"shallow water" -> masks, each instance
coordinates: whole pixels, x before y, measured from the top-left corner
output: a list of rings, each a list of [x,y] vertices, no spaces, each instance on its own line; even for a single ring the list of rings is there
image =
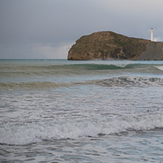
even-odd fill
[[[1,154],[3,157],[2,161],[7,160],[7,162],[50,162],[70,162],[68,163],[75,162],[73,163],[80,162],[92,162],[96,163],[107,162],[115,162],[119,163],[126,162],[159,162],[157,163],[163,162],[163,155],[162,157],[163,149],[162,147],[163,143],[163,130],[155,130],[146,132],[140,131],[133,131],[121,133],[114,135],[101,136],[90,138],[81,138],[73,140],[45,140],[39,143],[22,146],[11,146],[3,145],[3,149],[1,150]],[[8,157],[5,159],[3,158]]]
[[[1,60],[0,68],[0,158],[1,162],[47,162],[96,163],[115,162],[119,163],[128,162],[163,162],[163,80],[162,61],[95,61],[71,62],[64,60]]]

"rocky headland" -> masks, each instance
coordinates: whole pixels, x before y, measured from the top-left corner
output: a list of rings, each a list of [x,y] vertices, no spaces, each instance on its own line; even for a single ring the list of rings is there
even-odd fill
[[[163,60],[163,42],[153,42],[149,40],[137,38],[129,37],[109,31],[106,31],[102,32],[97,32],[89,35],[83,36],[77,40],[75,44],[71,47],[68,53],[68,60],[89,60],[100,59],[104,60],[111,59],[118,59],[139,60]]]

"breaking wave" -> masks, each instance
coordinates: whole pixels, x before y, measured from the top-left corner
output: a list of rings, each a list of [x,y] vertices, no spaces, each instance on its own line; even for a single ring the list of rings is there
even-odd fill
[[[156,68],[162,71],[163,71],[163,66],[155,66]]]
[[[147,64],[139,63],[118,63],[96,62],[84,62],[82,63],[69,64],[53,65],[39,65],[35,66],[31,65],[22,65],[10,66],[3,65],[5,66],[0,66],[0,76],[13,76],[11,75],[24,76],[45,75],[45,76],[49,75],[64,74],[65,76],[65,72],[68,73],[73,73],[77,71],[94,70],[109,70],[132,69],[139,68],[144,69],[149,68],[149,67],[153,69],[156,68],[160,70],[163,70],[163,69],[162,65]]]
[[[127,76],[119,76],[121,77],[116,77],[108,79],[100,80],[96,81],[92,81],[88,82],[91,84],[95,84],[103,86],[114,87],[136,87],[153,86],[162,86],[163,84],[163,80],[162,78],[148,77],[143,77],[139,76],[141,77]]]
[[[79,67],[81,70],[81,68],[89,70],[105,70],[109,69],[107,70],[111,69],[109,70],[116,69],[129,69],[140,66],[140,64],[75,64],[73,65],[68,65],[66,66],[72,68]],[[144,66],[146,66],[145,64]]]
[[[44,82],[28,82],[16,83],[12,82],[4,83],[0,83],[0,90],[4,90],[21,89],[29,90],[38,89],[45,89],[63,87],[68,87],[78,85],[86,85],[88,84],[97,85],[111,87],[144,87],[151,86],[149,87],[159,86],[163,86],[163,79],[161,78],[149,77],[135,76],[137,77],[131,76],[122,76],[118,77],[115,77],[107,79],[97,80],[88,81],[84,82],[66,83],[62,83]]]
[[[10,123],[4,124],[6,125],[2,128],[0,130],[1,131],[0,144],[18,145],[22,145],[39,142],[44,140],[48,140],[73,139],[77,139],[85,137],[97,137],[101,135],[120,134],[121,132],[136,131],[143,131],[152,130],[158,128],[163,128],[163,115],[159,113],[160,114],[152,114],[154,115],[147,113],[149,114],[143,115],[135,115],[125,116],[114,118],[99,119],[95,121],[90,121],[70,122],[57,124],[51,121],[49,122],[35,122],[20,124],[15,125],[15,124]]]
[[[77,68],[77,67],[85,69],[110,69],[127,68],[133,68],[133,67],[142,65],[144,66],[148,64],[132,63],[134,64],[122,63],[118,63],[96,62],[84,62],[80,63],[76,62],[76,63],[63,64],[55,65],[35,65],[37,66],[31,65],[11,65],[5,66],[7,65],[1,66],[1,70],[2,72],[5,71],[20,71],[33,71],[50,70],[62,69],[73,68]]]

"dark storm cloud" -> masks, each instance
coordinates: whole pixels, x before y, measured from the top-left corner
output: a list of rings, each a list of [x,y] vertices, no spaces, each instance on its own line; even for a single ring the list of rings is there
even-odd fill
[[[137,0],[123,0],[125,1],[117,0],[81,0],[13,0],[15,1],[7,0],[0,0],[0,58],[66,58],[67,52],[70,47],[75,41],[77,39],[83,35],[103,30],[110,30],[130,36],[136,37],[149,38],[149,30],[152,26],[155,30],[155,34],[158,34],[158,40],[162,37],[160,34],[163,30],[163,25],[161,19],[163,14],[162,7],[160,7],[163,3],[161,0],[143,0],[145,1]]]

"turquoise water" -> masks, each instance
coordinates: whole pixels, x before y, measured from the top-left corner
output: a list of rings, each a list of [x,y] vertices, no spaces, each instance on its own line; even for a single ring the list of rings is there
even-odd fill
[[[83,163],[90,162],[95,163],[122,162],[163,162],[163,91],[163,61],[78,61],[56,60],[0,60],[0,158],[0,162],[48,162]]]

